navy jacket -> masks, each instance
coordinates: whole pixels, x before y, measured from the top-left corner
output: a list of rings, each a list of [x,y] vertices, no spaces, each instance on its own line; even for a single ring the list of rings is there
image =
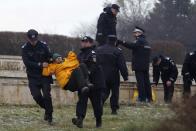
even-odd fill
[[[51,77],[43,77],[42,74],[42,68],[43,70],[42,63],[45,62],[49,62],[50,58],[51,58],[51,54],[49,49],[46,43],[40,41],[39,40],[35,46],[33,46],[28,42],[22,46],[22,58],[24,63],[26,67],[26,70],[28,78],[39,78],[37,79],[43,78],[47,78],[51,80]]]
[[[190,78],[196,77],[196,51],[186,54],[186,56],[183,64],[182,71],[182,75],[185,76],[189,77]]]
[[[104,74],[106,81],[110,81],[111,79],[111,82],[115,82],[115,81],[119,83],[120,79],[120,76],[119,71],[124,79],[124,80],[128,80],[128,70],[127,68],[125,59],[121,50],[113,45],[109,44],[104,44],[106,45],[100,46],[97,49],[97,55],[98,59],[97,60],[100,65],[102,65],[104,73]]]
[[[146,40],[144,35],[142,35],[138,37],[135,42],[132,43],[126,42],[119,43],[122,45],[127,48],[132,50],[132,70],[137,71],[148,71],[149,69],[150,58],[151,52],[151,48]]]
[[[153,82],[156,84],[158,84],[158,82],[161,74],[161,78],[163,82],[165,82],[169,80],[170,81],[175,82],[177,78],[178,74],[178,71],[176,65],[172,59],[168,57],[160,56],[161,60],[161,62],[158,66],[154,65],[153,66]]]
[[[103,71],[102,67],[97,63],[97,56],[95,48],[95,46],[91,46],[93,47],[83,48],[82,48],[80,53],[78,54],[78,58],[80,62],[81,63],[82,63],[86,64],[89,72],[89,76],[90,82],[94,83],[95,89],[101,89],[105,88],[105,82],[104,78]]]
[[[112,36],[116,37],[116,27],[117,21],[116,16],[113,15],[111,11],[111,7],[106,7],[105,9],[104,7],[104,12],[102,13],[101,14],[98,20],[97,26],[97,30],[96,41],[97,39],[97,38],[101,36],[105,38],[105,40],[108,36]]]

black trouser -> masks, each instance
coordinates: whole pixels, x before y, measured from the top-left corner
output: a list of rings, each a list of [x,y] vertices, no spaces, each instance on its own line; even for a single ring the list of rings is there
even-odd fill
[[[40,107],[45,109],[47,115],[48,114],[52,114],[53,110],[52,102],[51,93],[50,94],[51,90],[50,81],[43,78],[38,79],[34,78],[28,78],[29,80],[29,86],[31,94],[33,97],[33,98]]]
[[[110,90],[112,94],[111,93],[110,101],[110,105],[112,110],[116,110],[119,109],[119,93],[120,79],[115,79],[117,80],[106,80],[106,88],[104,88],[103,93],[103,100],[104,104],[105,102],[108,98],[110,94]]]
[[[174,91],[174,82],[171,83],[171,86],[167,86],[166,82],[168,81],[163,81],[164,89],[164,101],[168,103],[172,102],[172,99]]]
[[[192,79],[196,80],[196,77],[192,78],[191,78],[184,76],[183,77],[183,94],[186,98],[186,96],[189,97],[191,93],[191,91]]]
[[[85,65],[81,64],[78,68],[74,69],[72,73],[68,83],[67,84],[64,88],[65,90],[69,90],[73,92],[76,91],[77,91],[86,86],[88,77],[88,71]]]
[[[76,111],[76,115],[79,119],[80,118],[84,119],[86,115],[88,101],[88,97],[89,98],[92,104],[93,109],[94,111],[94,115],[96,118],[97,119],[101,119],[103,112],[103,108],[102,99],[101,94],[102,96],[102,90],[100,89],[89,89],[91,90],[87,93],[81,93],[81,91],[78,92],[78,95],[79,99],[77,103]]]
[[[139,94],[139,101],[146,102],[147,99],[149,102],[152,101],[152,93],[150,84],[149,75],[149,71],[135,71],[136,78],[137,82],[137,86]]]

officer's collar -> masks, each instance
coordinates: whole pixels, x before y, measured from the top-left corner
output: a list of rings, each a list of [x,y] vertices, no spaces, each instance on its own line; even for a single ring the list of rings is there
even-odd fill
[[[38,40],[34,46],[28,41],[27,44],[32,47],[36,47],[39,43],[39,42]]]
[[[146,35],[142,34],[137,37],[135,38],[137,39],[141,38],[145,38],[145,36]]]

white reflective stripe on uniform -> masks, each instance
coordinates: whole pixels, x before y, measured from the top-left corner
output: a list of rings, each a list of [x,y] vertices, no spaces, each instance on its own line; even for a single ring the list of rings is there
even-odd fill
[[[108,35],[108,37],[112,37],[116,38],[116,35]]]
[[[185,74],[185,75],[189,75],[191,73],[188,72],[186,73]]]
[[[144,48],[146,48],[150,49],[152,47],[148,46],[144,46]]]
[[[172,81],[174,81],[174,79],[172,78],[169,79]]]

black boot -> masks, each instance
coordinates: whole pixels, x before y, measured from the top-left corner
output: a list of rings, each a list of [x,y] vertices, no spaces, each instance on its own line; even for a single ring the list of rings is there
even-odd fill
[[[75,125],[77,125],[78,118],[72,118],[72,123]]]
[[[113,109],[111,113],[113,115],[117,115],[117,110]]]
[[[44,118],[45,119],[43,120],[48,121],[48,115],[45,111]]]
[[[47,120],[49,125],[52,125],[53,123],[52,119],[53,120],[52,114],[51,112],[49,115],[48,113],[48,120]]]
[[[102,126],[102,118],[96,118],[96,128],[101,128]]]
[[[78,127],[79,128],[83,128],[83,118],[72,118],[72,123]]]

